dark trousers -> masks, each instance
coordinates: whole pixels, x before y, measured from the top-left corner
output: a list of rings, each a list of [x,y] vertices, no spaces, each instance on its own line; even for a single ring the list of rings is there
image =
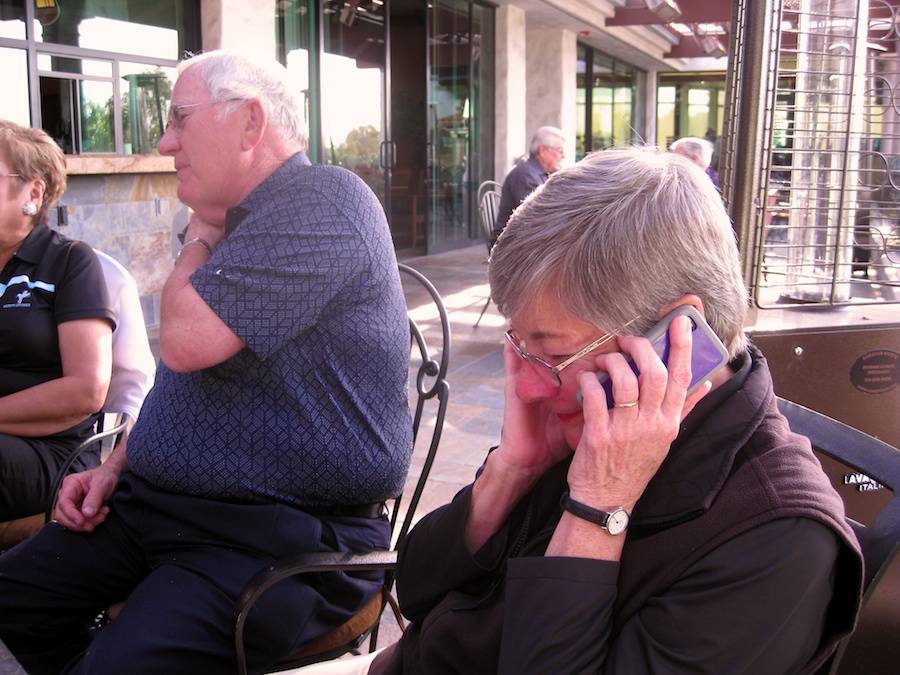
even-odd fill
[[[80,443],[80,439],[66,440],[55,440],[39,438],[29,438],[0,434],[0,522],[45,512],[49,504],[53,480],[71,453]],[[100,464],[100,443],[83,453],[73,466],[73,471],[81,471]]]
[[[390,532],[386,519],[314,517],[289,506],[230,504],[164,492],[127,472],[120,482],[108,519],[92,535],[67,531],[53,522],[30,540],[0,556],[0,636],[30,674],[57,673],[72,659],[68,672],[92,674],[187,673],[194,675],[234,672],[233,613],[235,599],[251,576],[274,559],[297,552],[341,550],[362,551],[388,547]],[[251,612],[245,631],[250,669],[258,670],[344,622],[378,590],[380,575],[369,575],[366,580],[331,574],[288,579],[265,593]],[[127,599],[121,614],[89,641],[84,628],[103,608]]]

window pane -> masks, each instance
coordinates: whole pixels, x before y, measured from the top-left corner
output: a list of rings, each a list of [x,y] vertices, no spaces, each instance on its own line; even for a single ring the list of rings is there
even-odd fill
[[[26,39],[25,24],[25,13],[23,0],[0,0],[0,37],[16,39]]]
[[[190,33],[190,9],[180,9],[178,0],[107,0],[103,2],[66,2],[42,0],[45,5],[56,5],[57,18],[53,18],[50,7],[38,13],[40,24],[36,33],[39,41],[174,60],[179,57],[179,29]]]
[[[130,23],[122,21],[100,18],[83,20],[80,25],[80,46],[84,48],[119,52],[155,58],[178,59],[178,34],[176,30]]]
[[[659,86],[657,90],[657,137],[656,141],[659,146],[667,148],[670,142],[675,139],[676,129],[676,88],[673,86]]]
[[[111,78],[113,73],[112,62],[89,59],[72,58],[40,53],[37,56],[38,70],[42,73],[50,74],[55,72],[74,73],[106,78]]]
[[[0,70],[3,74],[3,94],[0,98],[0,118],[15,122],[28,127],[31,123],[29,109],[28,78],[26,52],[22,50],[0,48]]]
[[[121,67],[123,83],[122,88],[122,114],[124,149],[124,154],[148,154],[157,152],[156,147],[165,128],[165,121],[175,76],[174,69],[154,67],[138,64],[121,63]]]
[[[83,152],[114,152],[113,125],[113,89],[111,83],[73,80],[65,78],[40,77],[42,126],[57,142],[66,154],[77,154]]]
[[[81,115],[80,113],[82,143],[81,152],[115,152],[113,129],[113,88],[111,83],[88,81],[78,82],[79,88]]]

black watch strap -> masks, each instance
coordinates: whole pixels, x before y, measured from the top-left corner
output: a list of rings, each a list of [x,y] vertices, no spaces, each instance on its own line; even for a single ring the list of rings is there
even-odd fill
[[[562,494],[560,502],[561,508],[582,519],[597,525],[605,529],[612,535],[619,535],[627,529],[629,522],[629,515],[624,509],[618,508],[610,512],[597,509],[572,499],[568,491]]]

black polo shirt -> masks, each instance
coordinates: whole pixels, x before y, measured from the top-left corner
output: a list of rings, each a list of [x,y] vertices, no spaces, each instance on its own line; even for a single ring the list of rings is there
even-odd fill
[[[0,396],[11,394],[62,376],[57,325],[69,321],[90,318],[106,318],[115,327],[115,316],[111,308],[101,266],[91,247],[84,242],[68,239],[44,225],[37,225],[0,273]]]

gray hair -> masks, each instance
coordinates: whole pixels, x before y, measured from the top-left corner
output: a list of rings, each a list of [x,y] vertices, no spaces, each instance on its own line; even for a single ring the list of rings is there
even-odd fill
[[[536,131],[532,138],[529,150],[530,154],[537,154],[541,145],[548,147],[552,147],[555,142],[565,143],[565,135],[560,129],[550,126],[543,126]]]
[[[714,151],[714,147],[712,143],[705,139],[697,137],[683,137],[673,142],[669,149],[693,160],[700,163],[704,169],[708,168],[711,163]]]
[[[300,98],[290,86],[287,69],[275,60],[261,60],[237,51],[225,50],[215,50],[190,57],[178,64],[176,71],[180,74],[189,68],[197,67],[213,100],[239,99],[244,100],[255,98],[259,99],[268,116],[268,123],[279,130],[286,141],[297,142],[304,151],[308,146],[308,130],[304,116],[304,109]],[[232,107],[224,105],[220,114],[227,114]]]
[[[743,281],[735,235],[720,196],[710,179],[688,159],[650,147],[615,147],[588,155],[585,159],[552,175],[513,215],[490,254],[489,277],[492,297],[503,316],[517,316],[542,293],[550,292],[564,314],[592,325],[602,332],[621,334],[643,334],[654,324],[662,308],[689,293],[701,298],[707,320],[733,357],[747,348],[747,339],[743,329],[749,296]]]

